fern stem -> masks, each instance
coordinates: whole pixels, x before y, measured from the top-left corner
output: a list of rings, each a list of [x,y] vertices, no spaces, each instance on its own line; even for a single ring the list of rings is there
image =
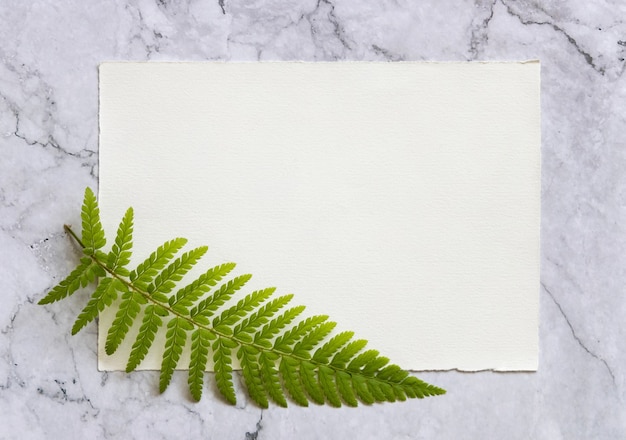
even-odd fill
[[[82,241],[74,232],[69,225],[65,224],[64,225],[64,230],[72,236],[72,237],[81,247],[83,249],[86,247]]]
[[[148,301],[165,310],[170,314],[186,321],[195,327],[203,329],[219,337],[233,341],[241,346],[253,347],[260,352],[273,353],[281,354],[280,356],[291,358],[299,362],[307,362],[313,365],[317,368],[322,367],[326,367],[338,372],[343,372],[351,376],[355,373],[348,369],[326,364],[322,362],[316,361],[312,358],[306,358],[292,353],[288,353],[281,350],[272,349],[255,343],[241,340],[234,336],[220,332],[213,328],[202,325],[189,317],[178,312],[165,303],[163,303],[155,299],[147,292],[137,287],[130,281],[116,273],[103,262],[99,259],[96,253],[86,256],[90,258],[107,273],[113,278],[118,280],[130,289],[141,295]],[[74,232],[69,225],[64,225],[65,231],[70,234],[75,241],[80,245],[82,249],[86,248],[83,242]],[[399,384],[405,381],[403,380],[399,383],[382,379],[372,375],[373,376],[367,376],[369,380],[374,380],[381,383],[390,384]]]

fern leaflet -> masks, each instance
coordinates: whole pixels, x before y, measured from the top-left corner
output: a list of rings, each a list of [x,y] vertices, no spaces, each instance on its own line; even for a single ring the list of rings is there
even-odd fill
[[[233,340],[220,337],[214,342],[212,349],[214,354],[213,359],[215,366],[215,376],[217,388],[230,404],[236,404],[236,399],[232,376],[232,360],[231,349],[236,347],[237,345]]]
[[[261,378],[263,382],[264,386],[272,400],[280,406],[283,407],[287,407],[287,402],[283,393],[277,368],[276,367],[276,362],[279,358],[279,355],[273,352],[264,351],[260,353],[259,358]]]
[[[213,361],[217,388],[228,403],[236,403],[233,367],[234,355],[241,365],[243,382],[251,398],[261,407],[266,408],[271,401],[282,407],[288,406],[288,398],[297,404],[307,407],[310,402],[335,406],[391,402],[442,394],[444,390],[419,380],[372,349],[366,349],[366,340],[354,338],[353,332],[345,331],[333,334],[336,324],[325,315],[317,315],[298,320],[305,308],[301,306],[288,307],[294,296],[290,294],[273,298],[275,287],[257,290],[238,300],[233,299],[252,277],[247,274],[239,275],[218,285],[235,267],[235,263],[224,263],[209,269],[188,285],[177,286],[207,252],[206,245],[177,256],[188,240],[179,237],[166,242],[135,268],[129,269],[134,229],[132,208],[128,209],[119,225],[114,243],[107,254],[102,250],[106,243],[95,193],[87,187],[81,212],[82,238],[78,237],[68,225],[64,227],[84,251],[77,267],[38,303],[47,304],[66,298],[100,277],[100,281],[72,327],[74,335],[97,317],[98,313],[109,307],[115,307],[116,314],[107,334],[105,350],[108,355],[116,351],[133,326],[139,326],[126,366],[127,373],[137,368],[150,350],[160,329],[166,328],[159,386],[161,392],[165,391],[180,361],[184,346],[190,343],[191,352],[189,364],[188,383],[192,398],[200,400],[203,392],[205,370],[210,357]]]
[[[160,391],[164,392],[170,382],[171,378],[179,360],[187,338],[186,332],[194,328],[188,321],[178,317],[175,317],[168,323],[165,346],[165,351],[163,357],[161,368],[160,383]]]
[[[211,287],[216,285],[220,280],[234,269],[236,263],[226,263],[210,269],[193,282],[178,291],[175,296],[170,297],[168,302],[171,307],[181,313],[189,314],[188,308],[192,306],[195,302],[209,291]]]
[[[132,208],[128,208],[122,220],[119,225],[115,241],[108,255],[107,262],[107,268],[113,272],[126,276],[130,275],[125,266],[130,262],[132,251],[133,217],[134,213]]]
[[[204,380],[204,374],[208,358],[209,349],[211,340],[216,338],[214,334],[203,328],[199,328],[194,331],[192,335],[191,356],[190,360],[188,382],[192,396],[197,402],[201,399]]]
[[[105,347],[106,353],[110,355],[114,353],[122,342],[140,311],[142,303],[146,305],[147,301],[145,297],[133,290],[126,290],[123,294],[119,309],[113,322],[108,332]]]
[[[166,265],[182,247],[186,244],[187,240],[183,238],[176,238],[166,242],[160,246],[143,262],[138,265],[136,269],[131,272],[129,276],[131,282],[145,290],[147,286],[158,273],[159,270],[163,269]]]
[[[92,265],[92,260],[86,257],[83,257],[80,264],[63,280],[48,293],[44,298],[39,301],[39,304],[46,304],[61,300],[77,291],[81,287],[85,287],[88,283],[88,279],[85,274]]]
[[[97,317],[98,313],[102,311],[106,307],[110,306],[117,297],[117,291],[123,289],[123,285],[117,279],[109,278],[104,278],[99,284],[87,305],[79,315],[72,329],[72,335],[76,334],[81,329],[90,322]]]
[[[250,396],[261,408],[268,408],[269,404],[265,388],[261,378],[260,367],[257,358],[259,351],[254,347],[245,345],[241,345],[237,353],[237,356],[240,361],[244,381]]]
[[[100,221],[99,210],[95,194],[93,192],[89,187],[85,191],[84,201],[81,214],[82,224],[82,240],[85,247],[85,253],[89,255],[94,253],[97,250],[105,246],[106,243],[104,231]]]
[[[126,372],[131,372],[141,363],[153,343],[158,329],[163,324],[160,314],[163,315],[162,309],[159,308],[152,303],[145,308],[144,313],[143,321],[136,339],[131,350],[126,368]]]

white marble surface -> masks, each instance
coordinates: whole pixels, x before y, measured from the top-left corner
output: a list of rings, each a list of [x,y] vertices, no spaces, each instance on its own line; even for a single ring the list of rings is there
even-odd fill
[[[626,55],[626,4],[621,0],[517,0],[476,1],[428,0],[269,0],[245,1],[223,0],[3,0],[0,4],[0,290],[0,439],[177,438],[181,432],[188,438],[237,439],[398,438],[479,439],[626,439],[626,228],[626,80],[623,75]],[[107,60],[506,60],[538,58],[542,61],[542,117],[543,139],[540,365],[538,373],[421,373],[420,377],[449,389],[445,397],[355,409],[299,408],[262,410],[242,400],[236,409],[210,397],[195,405],[186,396],[184,374],[178,374],[166,395],[156,395],[157,373],[101,373],[96,370],[95,326],[72,338],[68,330],[81,301],[43,307],[33,304],[71,268],[77,258],[60,225],[75,221],[84,186],[97,186],[98,118],[97,63]]]

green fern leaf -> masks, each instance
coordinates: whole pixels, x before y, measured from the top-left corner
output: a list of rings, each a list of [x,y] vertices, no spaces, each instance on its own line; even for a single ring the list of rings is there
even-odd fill
[[[370,361],[365,365],[361,371],[364,375],[369,376],[374,376],[375,373],[389,363],[389,359],[385,357],[376,357]]]
[[[364,376],[356,375],[352,375],[352,386],[356,394],[361,401],[367,404],[372,404],[376,401],[368,388],[366,379]]]
[[[280,383],[280,380],[276,366],[276,362],[279,358],[279,354],[264,351],[260,353],[259,358],[261,378],[263,382],[264,386],[272,400],[280,406],[283,407],[287,407],[287,402]]]
[[[254,343],[268,349],[272,347],[272,338],[282,330],[286,326],[290,323],[305,310],[305,306],[297,306],[292,308],[291,308],[272,320],[269,324],[265,325],[262,330],[257,333],[254,337]]]
[[[154,341],[155,336],[158,329],[163,323],[160,313],[161,309],[153,304],[151,304],[145,307],[143,320],[138,334],[130,353],[126,368],[126,373],[133,371],[141,362],[145,357]],[[161,313],[167,316],[167,313]]]
[[[354,407],[358,406],[358,402],[352,384],[352,380],[351,375],[344,371],[338,370],[335,377],[337,387],[343,401],[349,406]]]
[[[274,350],[284,353],[292,353],[292,346],[299,341],[311,330],[324,322],[329,318],[325,315],[317,315],[308,318],[301,322],[295,327],[288,331],[283,335],[278,337],[274,343]]]
[[[119,309],[113,322],[108,332],[105,348],[106,353],[110,355],[115,352],[125,337],[141,309],[141,305],[146,304],[147,300],[140,294],[133,290],[126,290],[123,294]]]
[[[213,356],[216,384],[218,389],[228,402],[234,405],[236,403],[236,399],[232,376],[232,359],[231,350],[238,345],[231,340],[219,336],[212,346],[214,355]]]
[[[210,341],[215,339],[215,335],[206,329],[198,328],[192,333],[191,344],[191,355],[190,360],[188,382],[191,394],[197,402],[201,399],[204,380],[204,374],[208,358],[208,354],[210,345]]]
[[[82,241],[85,247],[84,252],[89,255],[105,246],[106,242],[104,231],[101,224],[98,205],[95,194],[93,192],[90,188],[86,188],[84,198],[81,215],[82,225]]]
[[[337,353],[336,353],[331,362],[332,366],[338,369],[344,369],[347,363],[359,352],[367,345],[367,341],[362,339],[358,339],[351,342],[344,347]]]
[[[335,328],[336,324],[335,322],[323,322],[323,323],[314,328],[308,333],[294,346],[293,353],[296,356],[307,359],[310,358],[310,351],[321,341]]]
[[[349,364],[347,368],[350,372],[354,372],[355,373],[359,372],[362,367],[367,363],[373,360],[378,356],[379,352],[376,350],[371,349],[364,352],[359,355],[352,360]]]
[[[338,390],[334,378],[334,370],[327,366],[321,365],[319,368],[319,383],[328,401],[331,405],[335,407],[339,407],[342,405]]]
[[[234,269],[236,263],[226,263],[210,269],[193,282],[181,289],[173,296],[168,301],[170,306],[175,310],[181,313],[189,314],[189,308],[200,298],[204,295],[224,277]]]
[[[191,269],[208,250],[208,246],[203,246],[185,253],[180,257],[178,258],[165,269],[157,275],[153,283],[150,284],[147,288],[148,293],[153,295],[156,293],[169,293],[175,288],[176,282],[180,281],[185,274]]]
[[[158,271],[162,269],[187,242],[186,238],[177,238],[167,241],[162,245],[158,247],[156,251],[151,254],[145,261],[139,264],[135,270],[131,271],[129,277],[132,282],[143,290],[147,289],[147,286],[158,273]]]
[[[199,302],[197,306],[190,310],[190,316],[193,317],[200,314],[204,319],[200,322],[205,322],[208,324],[209,320],[217,309],[225,303],[234,293],[240,289],[250,280],[251,276],[250,274],[246,274],[237,277],[223,285],[211,296]]]
[[[406,401],[406,394],[403,389],[401,385],[393,383],[392,387],[397,401]]]
[[[381,388],[380,389],[380,384],[376,381],[375,380],[366,378],[365,381],[367,387],[376,402],[382,402],[386,400],[385,396]]]
[[[81,287],[85,287],[89,284],[95,281],[97,277],[102,277],[106,276],[106,272],[103,267],[97,264],[91,264],[85,271],[81,279]]]
[[[63,280],[56,286],[43,298],[37,303],[41,305],[48,304],[62,299],[71,295],[82,286],[82,287],[86,286],[88,280],[85,276],[86,271],[92,266],[92,260],[86,257],[82,257],[79,265]]]
[[[236,304],[223,312],[220,316],[215,318],[212,324],[214,328],[224,325],[230,327],[234,325],[256,307],[264,302],[273,294],[276,289],[274,287],[255,291],[247,296]]]
[[[186,342],[187,337],[186,332],[194,328],[188,321],[178,317],[175,317],[168,323],[166,336],[165,349],[161,366],[160,383],[160,392],[163,393],[168,386],[181,355]]]
[[[346,344],[350,341],[355,332],[347,331],[338,334],[316,351],[312,359],[315,362],[322,364],[328,364],[330,356],[331,356],[338,351]]]
[[[240,275],[226,281],[212,291],[235,267],[235,263],[226,263],[211,268],[189,284],[178,288],[178,284],[207,251],[205,245],[175,257],[187,241],[181,237],[165,242],[131,272],[127,268],[131,254],[133,231],[133,209],[127,210],[118,228],[115,241],[108,253],[102,250],[106,242],[94,193],[87,188],[81,212],[83,235],[81,240],[68,225],[65,230],[82,247],[84,255],[77,267],[38,303],[45,304],[60,300],[100,278],[87,304],[75,321],[72,333],[78,332],[107,307],[116,308],[115,317],[107,333],[105,348],[108,355],[117,350],[140,314],[143,318],[128,359],[126,370],[131,372],[143,361],[150,350],[160,327],[167,323],[159,386],[162,393],[169,385],[189,336],[191,340],[188,383],[192,398],[200,401],[204,385],[204,373],[208,360],[212,355],[217,389],[230,404],[236,403],[232,364],[235,354],[242,368],[243,382],[252,400],[263,408],[268,407],[270,400],[283,407],[287,406],[287,395],[298,405],[307,406],[311,401],[320,404],[357,406],[359,401],[368,404],[386,401],[390,402],[443,394],[444,390],[415,378],[375,350],[366,348],[366,340],[353,339],[353,332],[345,331],[332,335],[336,325],[325,314],[300,319],[304,306],[286,307],[294,296],[290,294],[272,299],[275,287],[257,290],[237,301],[229,302],[250,280],[251,275]],[[115,301],[120,292],[121,300]]]
[[[301,381],[299,372],[300,362],[293,358],[284,356],[281,360],[279,366],[279,371],[283,379],[284,386],[293,400],[298,404],[302,406],[308,406],[309,401],[305,394],[303,385]]]
[[[132,252],[133,217],[134,213],[132,208],[128,208],[122,220],[119,225],[115,241],[107,258],[107,266],[111,271],[127,277],[129,273],[126,267],[129,264]]]
[[[405,379],[409,374],[408,372],[403,370],[397,365],[392,364],[385,367],[378,372],[377,377],[382,380],[386,381],[390,381],[398,383]]]
[[[324,400],[324,395],[316,376],[315,371],[316,366],[308,361],[301,361],[300,366],[300,374],[302,382],[306,391],[313,401],[319,404],[323,404],[325,399]]]
[[[382,381],[378,383],[385,397],[385,400],[389,402],[395,402],[396,398],[395,397],[395,393],[392,386],[389,384],[385,382]]]
[[[72,329],[72,334],[74,335],[95,318],[102,310],[111,305],[113,301],[117,298],[117,292],[122,291],[124,287],[119,280],[111,278],[104,278],[99,284],[87,305],[79,315]]]
[[[259,352],[255,347],[247,346],[244,345],[239,348],[237,354],[242,370],[242,375],[250,396],[261,408],[268,408],[269,404],[263,382],[261,378],[260,368],[257,359]]]
[[[403,381],[401,383],[403,391],[405,391],[407,396],[411,398],[421,398],[443,394],[446,391],[444,391],[437,387],[426,383],[413,376],[409,376]]]
[[[233,333],[235,337],[241,340],[246,340],[247,342],[254,341],[252,336],[260,326],[267,323],[271,318],[276,313],[292,299],[293,295],[286,295],[271,301],[259,309],[248,318],[243,321],[234,329]]]

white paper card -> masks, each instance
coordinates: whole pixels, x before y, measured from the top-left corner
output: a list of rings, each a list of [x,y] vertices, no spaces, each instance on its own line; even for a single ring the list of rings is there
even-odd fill
[[[190,277],[224,261],[238,262],[236,274],[254,274],[244,292],[275,285],[279,294],[294,293],[293,305],[307,305],[306,314],[329,314],[341,330],[351,330],[402,367],[417,370],[533,370],[537,368],[540,190],[540,67],[538,62],[512,63],[103,63],[100,68],[100,207],[110,243],[127,206],[135,207],[134,264],[141,262],[164,241],[180,235],[189,239],[188,248],[208,244],[209,252]],[[109,311],[100,316],[99,369],[124,369],[133,340],[132,332],[115,356],[104,355],[104,340],[113,315]],[[159,369],[164,337],[160,334],[140,369]]]

